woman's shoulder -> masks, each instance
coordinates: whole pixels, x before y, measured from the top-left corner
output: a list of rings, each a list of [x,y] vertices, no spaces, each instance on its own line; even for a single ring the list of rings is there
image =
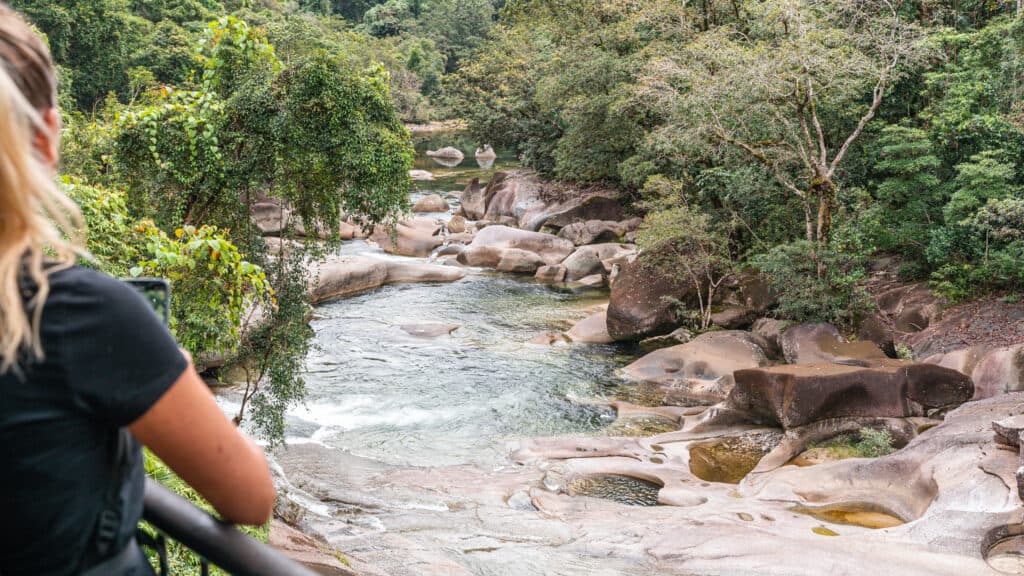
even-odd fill
[[[130,303],[138,297],[135,290],[122,281],[102,272],[79,265],[74,265],[57,269],[48,275],[49,285],[49,294],[47,298],[47,305],[64,303],[101,302],[107,304]]]

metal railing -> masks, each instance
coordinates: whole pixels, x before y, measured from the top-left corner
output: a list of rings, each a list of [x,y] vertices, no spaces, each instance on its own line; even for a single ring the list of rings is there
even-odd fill
[[[208,575],[210,563],[235,576],[316,576],[315,572],[289,559],[279,552],[247,535],[230,525],[216,519],[152,479],[146,478],[143,519],[159,530],[160,535],[141,543],[147,547],[155,548],[160,558],[160,576],[169,576],[166,549],[167,538],[172,539],[192,550],[205,560],[201,567],[201,574]]]

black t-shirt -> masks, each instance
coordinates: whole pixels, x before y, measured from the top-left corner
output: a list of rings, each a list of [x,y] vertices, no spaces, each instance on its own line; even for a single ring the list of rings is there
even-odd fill
[[[108,489],[117,429],[135,421],[156,403],[188,366],[176,343],[143,298],[130,286],[95,271],[74,267],[50,275],[50,292],[42,312],[41,335],[45,358],[0,375],[0,573],[4,576],[61,576],[79,573],[84,558],[93,553],[94,529]],[[122,490],[124,521],[116,550],[128,542],[141,515],[143,478],[139,448],[134,448],[132,474]]]

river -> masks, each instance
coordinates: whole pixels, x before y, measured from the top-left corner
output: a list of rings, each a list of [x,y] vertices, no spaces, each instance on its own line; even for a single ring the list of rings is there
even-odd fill
[[[495,534],[446,500],[436,501],[421,493],[416,474],[456,475],[451,484],[478,473],[503,473],[511,485],[521,480],[507,458],[510,443],[520,438],[572,434],[599,435],[614,419],[614,412],[598,403],[615,397],[620,383],[613,371],[635,358],[635,350],[626,346],[538,345],[529,342],[539,334],[563,331],[587,314],[587,309],[607,301],[607,291],[570,292],[523,277],[478,270],[453,284],[412,284],[387,286],[319,306],[312,323],[317,342],[307,361],[308,396],[304,405],[288,413],[288,448],[276,455],[292,481],[307,492],[297,498],[318,515],[306,515],[305,524],[343,550],[387,569],[387,574],[564,575],[631,573],[626,565],[616,567],[605,560],[586,560],[533,540],[528,518],[520,527],[513,521]],[[416,168],[435,173],[435,181],[415,183],[411,199],[433,192],[455,198],[473,177],[486,182],[496,169],[516,168],[515,157],[501,152],[493,166],[479,166],[473,155],[475,144],[451,133],[418,138]],[[461,148],[467,157],[460,165],[445,167],[425,155],[426,150],[451,145]],[[459,327],[450,334],[428,339],[409,334],[402,326],[442,323]],[[342,253],[395,258],[358,239],[341,246]],[[445,541],[493,539],[488,545],[451,547]],[[422,560],[418,569],[396,560],[412,556]]]

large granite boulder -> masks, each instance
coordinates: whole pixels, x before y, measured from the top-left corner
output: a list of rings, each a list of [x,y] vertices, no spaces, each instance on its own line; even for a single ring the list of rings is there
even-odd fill
[[[574,325],[566,334],[570,340],[576,343],[601,344],[608,344],[613,342],[607,331],[607,313],[602,311],[587,318]]]
[[[481,189],[479,179],[475,178],[465,189],[460,198],[460,211],[463,216],[470,220],[477,220],[483,218],[486,211],[486,198],[484,190]]]
[[[460,163],[464,158],[464,154],[456,148],[450,146],[434,151],[429,150],[425,153],[428,157],[445,159],[456,160]]]
[[[617,242],[627,233],[626,228],[617,222],[611,221],[590,220],[585,222],[577,222],[564,227],[559,231],[558,236],[569,240],[578,246],[600,243]]]
[[[632,254],[636,254],[635,246],[620,244],[599,244],[580,247],[562,262],[566,269],[566,281],[575,281],[591,275],[605,273],[604,261],[617,258],[625,257]]]
[[[540,257],[546,265],[558,265],[567,258],[576,247],[570,242],[552,235],[495,225],[485,228],[477,233],[470,245],[470,250],[482,248],[517,249],[532,252]]]
[[[378,244],[384,251],[394,254],[413,257],[427,257],[437,248],[443,244],[444,240],[440,235],[441,226],[428,219],[418,218],[400,222],[396,227],[378,225],[369,239]]]
[[[866,367],[889,359],[873,342],[867,341],[847,342],[833,325],[806,323],[787,328],[781,337],[780,342],[786,361],[791,364],[811,364],[830,363]]]
[[[450,207],[447,201],[439,195],[435,194],[431,194],[420,198],[414,205],[412,209],[413,213],[445,213],[449,211]]]
[[[707,332],[687,343],[657,350],[646,355],[623,369],[620,375],[630,380],[654,385],[665,392],[664,403],[671,405],[691,405],[695,403],[712,404],[724,400],[732,389],[734,382],[733,373],[738,370],[768,366],[769,362],[757,341],[750,333],[739,331]]]
[[[619,341],[631,341],[669,333],[678,326],[672,303],[666,301],[666,297],[674,298],[684,302],[692,298],[693,288],[679,279],[660,272],[644,263],[642,259],[638,259],[621,267],[612,287],[608,315],[608,325],[610,336]]]
[[[620,221],[624,219],[624,209],[617,199],[604,196],[593,196],[583,200],[577,204],[568,206],[551,214],[543,223],[544,226],[560,228],[579,222],[585,222],[594,220],[605,221]]]
[[[835,364],[790,365],[738,370],[734,374],[735,384],[720,412],[734,421],[738,418],[753,423],[778,426],[789,429],[832,418],[869,417],[903,418],[925,416],[928,410],[956,406],[971,399],[975,388],[970,378],[954,370],[935,365],[887,359],[869,368]]]
[[[761,339],[764,350],[769,359],[778,360],[783,358],[782,343],[782,336],[789,324],[787,321],[769,318],[763,318],[754,322],[751,332]]]
[[[387,284],[413,282],[452,282],[462,279],[467,274],[462,269],[419,262],[400,262],[365,256],[345,256],[332,258],[317,264],[310,274],[310,302],[316,304],[382,286]]]
[[[545,265],[544,260],[536,253],[515,248],[506,248],[501,251],[501,256],[496,266],[497,270],[505,272],[534,274],[540,267]]]
[[[972,378],[975,384],[975,399],[980,399],[992,397],[1012,392],[1024,391],[1024,343],[1014,346],[1004,347],[993,350],[987,354],[977,363],[972,372]]]

